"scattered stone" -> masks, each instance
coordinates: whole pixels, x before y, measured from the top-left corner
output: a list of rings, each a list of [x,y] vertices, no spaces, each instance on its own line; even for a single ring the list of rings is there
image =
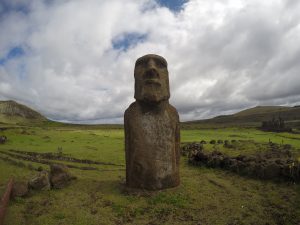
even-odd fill
[[[33,177],[29,182],[29,188],[36,190],[50,190],[51,185],[50,187],[49,175],[47,171],[42,171],[38,173],[37,176]]]
[[[59,164],[53,164],[51,165],[50,166],[50,181],[53,188],[55,188],[59,189],[64,187],[68,185],[70,181],[77,178],[70,174],[70,173],[68,169],[65,165]]]
[[[264,177],[267,179],[272,179],[280,176],[280,171],[281,169],[280,165],[279,165],[275,163],[269,163],[269,165],[268,163],[264,169]]]
[[[269,144],[270,149],[264,152],[257,153],[253,155],[248,156],[244,155],[240,155],[231,157],[219,151],[214,151],[210,153],[205,153],[203,147],[204,146],[199,147],[194,143],[192,143],[182,147],[188,153],[189,163],[194,165],[205,166],[213,168],[222,168],[242,175],[264,179],[283,179],[293,181],[300,181],[300,164],[297,159],[293,158],[290,150],[285,149],[285,147],[274,143]],[[227,143],[226,141],[224,145]]]
[[[18,181],[14,182],[12,190],[12,197],[23,197],[27,195],[29,191],[28,186],[28,182],[22,181]]]
[[[225,140],[224,143],[223,147],[224,146],[226,148],[234,148],[234,145],[229,143],[231,142],[227,140]]]
[[[7,140],[7,137],[3,135],[4,136],[0,136],[0,144],[4,144]]]
[[[188,156],[192,150],[198,150],[203,149],[203,144],[195,142],[193,143],[192,143],[188,145],[184,146],[180,149],[181,151],[181,155],[184,156]]]

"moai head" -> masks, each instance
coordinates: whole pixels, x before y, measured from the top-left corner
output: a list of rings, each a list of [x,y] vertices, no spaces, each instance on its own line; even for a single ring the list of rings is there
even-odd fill
[[[168,100],[170,98],[169,83],[167,64],[167,61],[163,57],[153,54],[149,54],[138,58],[135,64],[134,74],[135,80],[135,94],[134,96],[137,101],[142,101],[147,103],[156,104],[164,100]]]

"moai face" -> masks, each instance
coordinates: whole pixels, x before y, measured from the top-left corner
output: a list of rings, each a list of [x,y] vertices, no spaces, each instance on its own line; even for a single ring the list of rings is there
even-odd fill
[[[154,104],[156,104],[164,100],[168,100],[170,98],[169,83],[167,64],[167,61],[162,57],[154,54],[150,54],[141,57],[136,61],[134,73],[135,81],[135,94],[134,96],[136,100]]]

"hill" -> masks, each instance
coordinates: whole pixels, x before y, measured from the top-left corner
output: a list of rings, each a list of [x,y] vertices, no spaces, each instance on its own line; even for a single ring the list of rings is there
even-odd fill
[[[183,123],[183,127],[186,126],[200,125],[203,126],[230,126],[234,125],[241,126],[260,126],[261,122],[270,120],[274,117],[280,117],[284,119],[288,124],[297,127],[300,125],[300,107],[296,106],[295,107],[277,106],[255,106],[257,107],[247,109],[231,115],[223,115],[215,117],[211,119],[200,120],[194,121],[190,121]]]
[[[34,110],[26,106],[11,100],[7,101],[0,101],[0,121],[1,123],[12,124],[24,123],[35,122],[42,122],[47,121],[47,118],[46,118],[42,115]]]

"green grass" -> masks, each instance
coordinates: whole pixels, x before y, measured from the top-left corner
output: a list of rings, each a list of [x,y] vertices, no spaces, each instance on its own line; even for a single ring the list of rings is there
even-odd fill
[[[72,224],[76,225],[145,224],[182,224],[191,225],[195,224],[218,225],[237,224],[274,225],[281,224],[294,225],[300,223],[300,185],[291,183],[278,183],[247,178],[225,171],[200,167],[195,167],[188,165],[186,157],[182,157],[180,171],[181,183],[179,187],[156,192],[142,191],[131,193],[124,188],[125,174],[124,168],[111,165],[105,166],[99,165],[95,167],[115,170],[113,171],[88,171],[71,168],[71,172],[78,177],[69,186],[61,190],[41,191],[31,192],[27,198],[18,198],[11,201],[5,223],[7,225],[41,225]],[[116,129],[93,127],[89,130],[87,126],[60,126],[25,127],[10,129],[0,132],[0,135],[6,135],[9,140],[6,144],[0,146],[0,150],[7,151],[11,149],[38,152],[57,152],[61,146],[63,154],[82,159],[88,159],[124,165],[124,134],[122,129]],[[262,132],[254,129],[230,128],[222,129],[181,130],[181,142],[220,140],[252,140],[261,144],[267,143],[271,138],[271,142],[291,144],[295,151],[300,151],[300,135],[284,133],[279,134]],[[0,160],[0,194],[2,194],[9,178],[13,176],[17,179],[27,179],[38,173],[27,168],[21,168]],[[255,145],[248,144],[243,151],[253,152]],[[208,150],[214,145],[207,145]],[[226,151],[221,146],[219,150]],[[32,165],[39,166],[38,162]]]
[[[252,128],[247,129],[243,128],[227,128],[225,129],[210,129],[188,130],[181,130],[181,141],[186,142],[199,141],[204,140],[208,142],[211,140],[249,140],[253,140],[257,142],[266,143],[270,141],[280,144],[290,144],[296,148],[300,148],[300,134],[282,133],[265,132]]]

